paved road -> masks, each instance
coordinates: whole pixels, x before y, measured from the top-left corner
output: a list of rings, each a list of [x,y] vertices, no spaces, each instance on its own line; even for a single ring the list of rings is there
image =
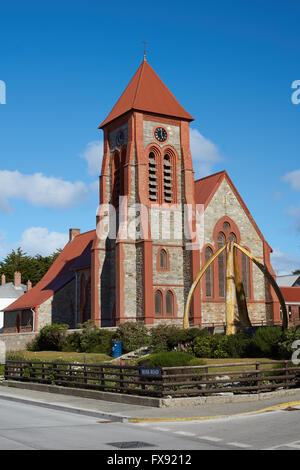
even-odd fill
[[[261,414],[244,416],[206,421],[195,421],[127,423],[112,422],[93,417],[74,414],[0,399],[0,450],[59,449],[78,450],[118,450],[113,444],[138,441],[148,444],[143,449],[156,450],[191,450],[244,449],[248,450],[255,449],[300,449],[300,406],[293,411],[279,410]]]

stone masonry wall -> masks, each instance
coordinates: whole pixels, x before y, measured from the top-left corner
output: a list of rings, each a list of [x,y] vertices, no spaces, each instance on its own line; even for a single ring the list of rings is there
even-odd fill
[[[38,309],[38,331],[44,326],[48,324],[55,323],[63,323],[68,324],[70,328],[75,328],[75,311],[76,307],[75,304],[76,294],[75,289],[76,291],[75,278],[43,303]]]
[[[226,215],[235,222],[239,229],[241,237],[241,245],[247,247],[253,255],[263,261],[264,254],[262,241],[233,192],[225,178],[205,210],[204,219],[204,237],[202,246],[209,244],[214,245],[213,234],[214,227],[219,220]],[[253,321],[257,321],[269,319],[272,315],[271,306],[266,303],[266,295],[265,280],[263,275],[257,267],[253,264],[253,283],[254,303],[248,302],[249,317]],[[225,322],[225,302],[213,302],[209,301],[202,304],[202,322],[206,323],[215,322]],[[202,284],[202,299],[204,295]]]

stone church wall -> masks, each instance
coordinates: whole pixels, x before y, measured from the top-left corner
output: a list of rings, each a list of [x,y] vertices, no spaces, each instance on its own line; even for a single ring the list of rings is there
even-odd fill
[[[219,188],[206,208],[204,216],[204,234],[203,247],[207,244],[215,245],[215,241],[213,238],[213,231],[216,224],[222,217],[227,216],[234,221],[239,229],[241,237],[241,245],[247,247],[253,255],[263,262],[264,253],[263,248],[263,243],[257,232],[247,216],[243,208],[233,192],[227,181],[224,179]],[[248,305],[249,314],[251,321],[259,321],[269,319],[272,315],[272,306],[265,303],[269,299],[266,292],[266,286],[264,276],[258,268],[252,264],[253,274],[253,299],[249,300]],[[225,322],[225,302],[216,302],[208,301],[202,303],[202,323]],[[202,283],[202,299],[204,296],[204,283]]]
[[[47,324],[56,323],[63,323],[68,324],[70,328],[75,328],[75,309],[76,291],[75,278],[71,281],[53,295],[51,298],[47,299],[44,303],[39,306],[38,311],[38,331]]]

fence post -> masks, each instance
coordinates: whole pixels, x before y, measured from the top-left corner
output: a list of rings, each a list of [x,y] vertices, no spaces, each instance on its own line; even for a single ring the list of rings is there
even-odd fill
[[[30,378],[33,378],[35,374],[33,371],[33,367],[32,362],[29,363],[30,371]]]
[[[101,387],[102,385],[104,389],[105,387],[105,378],[104,367],[100,367],[100,372],[101,370],[100,374],[101,378]]]
[[[261,374],[259,368],[260,370],[260,363],[258,362],[257,361],[255,365],[256,375],[256,384],[258,387],[258,392],[261,387],[262,385],[262,383],[259,379]]]
[[[163,366],[161,369],[161,396],[163,397],[165,396],[165,392],[164,394],[166,388],[167,382],[166,383],[165,379],[167,375],[166,371],[165,370]]]
[[[123,379],[124,381],[123,369],[124,368],[120,368],[120,388],[122,392],[123,390],[124,386]]]
[[[285,367],[285,388],[288,388],[289,371],[288,370],[288,361],[286,360],[284,361]]]
[[[207,381],[209,380],[208,375],[208,369],[209,371],[208,367],[206,367],[202,370],[204,370],[203,381]],[[209,384],[208,383],[204,383],[206,384],[203,384],[203,388],[205,389],[209,388]]]
[[[87,367],[85,362],[84,365],[84,384],[87,385]]]

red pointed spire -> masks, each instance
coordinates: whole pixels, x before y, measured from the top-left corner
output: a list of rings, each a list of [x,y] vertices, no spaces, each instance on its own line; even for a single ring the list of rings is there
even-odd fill
[[[107,117],[99,127],[102,128],[112,121],[130,110],[135,110],[175,117],[187,120],[192,121],[193,117],[188,113],[184,109],[165,85],[146,60],[144,60],[127,87]]]

